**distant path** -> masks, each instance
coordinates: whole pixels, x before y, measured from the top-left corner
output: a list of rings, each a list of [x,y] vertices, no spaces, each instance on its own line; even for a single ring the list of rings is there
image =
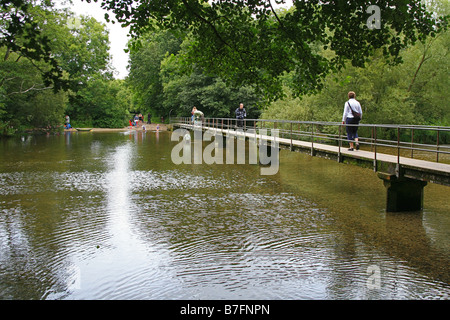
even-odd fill
[[[148,131],[156,131],[157,127],[157,124],[151,123],[153,124],[146,124],[135,126],[129,126],[122,128],[93,128],[91,132],[118,132],[131,131],[129,130],[136,131],[143,131],[143,126],[145,126],[147,132]],[[167,128],[168,129],[166,124],[159,124],[159,131],[167,131]],[[63,131],[68,132],[78,132],[75,127],[70,129],[66,129]]]

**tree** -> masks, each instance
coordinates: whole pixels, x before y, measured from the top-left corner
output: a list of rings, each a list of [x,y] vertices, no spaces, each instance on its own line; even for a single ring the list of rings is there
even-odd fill
[[[295,79],[291,83],[294,95],[315,92],[323,87],[323,79],[330,73],[339,70],[349,61],[356,66],[362,66],[371,59],[377,49],[381,49],[385,57],[398,64],[401,50],[429,35],[433,35],[446,25],[446,18],[436,18],[431,15],[420,0],[380,0],[375,2],[382,14],[382,28],[370,31],[366,23],[370,15],[366,12],[368,5],[366,0],[344,1],[294,0],[292,9],[281,14],[275,10],[274,3],[285,2],[274,0],[226,0],[220,1],[194,0],[165,0],[159,1],[101,0],[102,7],[112,12],[119,23],[130,27],[131,34],[137,37],[157,26],[166,30],[188,30],[195,40],[186,55],[186,61],[195,62],[211,74],[217,75],[236,84],[255,84],[270,98],[281,96],[281,78],[285,73],[295,70]],[[331,54],[328,59],[320,55],[320,48],[330,50]]]
[[[242,86],[232,86],[219,77],[206,75],[200,68],[194,69],[190,72],[185,72],[178,57],[174,55],[170,55],[165,58],[161,65],[161,76],[164,95],[164,100],[163,105],[165,110],[173,110],[173,114],[180,116],[189,116],[194,105],[208,117],[234,117],[234,111],[242,101],[244,104],[249,118],[257,118],[260,114],[259,108],[262,102],[262,97],[258,94],[254,88],[248,85]]]
[[[75,114],[73,122],[81,126],[91,126],[103,128],[121,128],[126,126],[129,115],[129,107],[125,85],[123,80],[106,80],[101,77],[95,79],[91,79],[86,86],[78,91],[77,96],[77,100],[72,105],[69,114]]]
[[[363,123],[384,123],[434,125],[450,126],[450,103],[446,95],[446,90],[450,85],[450,79],[448,75],[450,64],[448,57],[450,45],[450,31],[446,30],[435,37],[429,38],[403,50],[401,56],[403,63],[395,66],[387,63],[381,51],[376,52],[371,62],[365,64],[364,68],[355,67],[349,64],[341,70],[331,74],[325,78],[323,90],[317,94],[296,98],[289,94],[286,98],[275,101],[262,113],[264,118],[288,119],[306,121],[323,121],[340,122],[348,91],[355,91],[363,109]],[[286,76],[286,82],[292,81],[292,76]]]
[[[61,89],[67,88],[68,84],[63,77],[63,72],[54,56],[52,54],[51,41],[42,31],[43,24],[35,19],[37,10],[45,10],[50,11],[54,8],[52,2],[47,0],[43,1],[19,0],[10,1],[6,0],[0,0],[0,47],[6,48],[2,59],[6,61],[13,52],[24,58],[29,60],[39,71],[46,87],[52,86],[55,92]],[[45,68],[43,68],[41,63],[38,67],[38,62],[45,62]],[[4,78],[0,80],[0,86],[4,80]]]
[[[163,93],[163,87],[160,75],[162,62],[167,55],[176,54],[180,49],[181,39],[166,31],[156,30],[143,36],[138,46],[130,52],[130,69],[127,81],[134,92],[134,98],[137,111],[144,113],[150,112],[163,115],[164,114],[163,105],[164,100]],[[132,42],[129,46],[133,46]]]
[[[106,27],[92,18],[84,17],[77,17],[78,25],[69,23],[74,16],[69,10],[51,10],[45,6],[29,6],[27,11],[39,32],[39,36],[48,40],[51,57],[56,62],[61,73],[59,81],[70,84],[65,87],[68,91],[59,90],[53,83],[48,84],[42,77],[43,70],[51,70],[52,63],[44,59],[32,59],[21,50],[12,50],[13,46],[3,45],[0,49],[0,54],[3,58],[0,62],[0,114],[1,130],[11,132],[19,127],[57,127],[62,125],[66,108],[73,120],[87,120],[82,117],[109,120],[98,123],[102,125],[123,126],[127,107],[118,104],[113,98],[123,89],[116,83],[112,83],[112,73],[110,68],[109,45],[109,39]],[[26,34],[16,34],[14,41],[18,44],[23,43],[22,38],[28,38]],[[104,103],[101,99],[110,103]]]
[[[14,52],[8,53],[8,60],[0,62],[0,76],[2,80],[0,87],[0,104],[4,112],[0,112],[0,121],[10,134],[18,129],[30,126],[37,127],[57,126],[62,122],[67,101],[67,94],[63,91],[55,92],[52,86],[46,86],[39,70],[46,67],[45,62],[41,61],[37,62],[33,62]],[[0,54],[5,52],[7,48],[0,48]]]
[[[249,116],[257,117],[262,98],[256,91],[254,87],[248,85],[234,86],[215,75],[206,73],[200,66],[192,65],[186,65],[183,56],[186,50],[189,50],[193,40],[190,35],[183,32],[174,33],[162,30],[155,30],[143,36],[138,46],[130,45],[133,49],[130,54],[130,73],[127,81],[133,89],[136,103],[137,111],[144,112],[150,111],[155,115],[165,116],[172,115],[189,116],[193,105],[205,112],[208,116],[223,117],[234,116],[233,112],[240,102],[244,102]]]
[[[70,12],[64,12],[60,18],[64,20],[54,26],[58,29],[63,28],[63,32],[48,28],[45,32],[53,32],[52,42],[53,53],[58,60],[60,67],[67,73],[71,83],[70,89],[75,92],[80,88],[87,84],[91,78],[101,74],[108,79],[112,78],[112,68],[110,64],[111,58],[109,52],[110,46],[108,30],[105,25],[91,17],[81,16],[76,16]],[[76,19],[76,23],[69,23],[71,19]]]
[[[109,51],[109,34],[105,25],[90,17],[76,17],[78,23],[74,25],[67,24],[70,28],[70,35],[57,41],[59,49],[58,58],[62,67],[67,73],[71,83],[67,113],[71,116],[71,120],[76,124],[101,127],[124,127],[124,112],[114,99],[119,90],[113,79]],[[66,19],[73,19],[73,15],[69,12]]]

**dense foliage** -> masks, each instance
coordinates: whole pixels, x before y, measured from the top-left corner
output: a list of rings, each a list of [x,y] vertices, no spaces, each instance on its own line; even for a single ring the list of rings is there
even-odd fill
[[[130,58],[130,72],[128,80],[135,93],[135,104],[146,111],[164,116],[190,116],[191,109],[195,106],[208,117],[234,117],[234,110],[243,102],[250,117],[258,117],[260,113],[260,108],[262,101],[261,95],[257,93],[254,87],[248,85],[234,86],[226,82],[220,77],[207,74],[202,68],[191,64],[188,69],[183,60],[186,49],[193,43],[189,37],[184,36],[184,41],[167,31],[162,30],[147,33],[140,41],[139,49],[131,51]]]
[[[7,60],[10,53],[14,52],[32,61],[39,62],[45,62],[45,68],[39,68],[40,73],[46,86],[52,85],[55,91],[63,88],[67,88],[67,83],[62,76],[63,72],[59,66],[57,60],[52,54],[51,37],[43,33],[42,24],[42,12],[52,10],[53,6],[52,2],[48,0],[39,1],[19,0],[10,1],[8,0],[0,0],[0,48],[5,49],[4,60]]]
[[[293,5],[288,9],[276,8],[284,0],[164,0],[160,1],[102,0],[105,16],[129,27],[133,37],[129,44],[129,77],[124,80],[114,80],[109,53],[109,36],[106,26],[89,17],[77,17],[67,9],[56,9],[51,0],[0,0],[0,135],[13,133],[19,129],[39,127],[61,127],[67,113],[76,126],[123,127],[133,111],[167,119],[169,115],[189,116],[191,108],[196,105],[208,117],[231,117],[241,101],[245,105],[249,118],[265,117],[304,120],[340,121],[347,92],[353,89],[362,103],[365,123],[411,123],[449,125],[449,105],[445,90],[449,85],[448,68],[449,35],[446,28],[449,9],[449,1],[431,0],[378,0],[373,2],[381,11],[381,27],[373,29],[367,25],[371,14],[366,0],[346,1],[293,0]]]
[[[398,64],[387,58],[382,48],[376,49],[369,60],[361,67],[349,61],[341,68],[330,73],[322,79],[323,88],[320,92],[298,97],[294,89],[299,76],[297,68],[285,73],[279,80],[283,86],[279,93],[287,95],[268,104],[264,97],[255,85],[247,85],[237,86],[218,75],[211,74],[199,63],[186,63],[186,57],[196,42],[196,38],[187,32],[171,32],[157,29],[146,33],[141,37],[137,46],[132,45],[130,80],[143,106],[148,106],[152,112],[186,116],[194,105],[211,117],[224,117],[233,116],[233,111],[241,100],[248,109],[263,106],[262,118],[288,119],[310,121],[326,121],[339,122],[342,118],[343,107],[349,90],[356,91],[358,100],[362,103],[365,123],[397,123],[443,125],[450,125],[450,109],[449,100],[445,98],[446,89],[449,85],[448,71],[449,67],[448,50],[450,46],[449,32],[445,29],[399,51],[397,59],[403,62]],[[449,11],[445,3],[436,2],[432,10],[440,15]],[[334,55],[329,49],[316,47],[317,54],[325,58]],[[249,112],[249,118],[257,118],[259,112]],[[289,13],[280,9],[278,14],[281,17]]]
[[[400,55],[403,63],[398,65],[391,65],[385,58],[380,50],[376,51],[371,60],[365,63],[364,68],[355,67],[349,63],[342,69],[327,76],[324,81],[324,88],[320,93],[299,98],[290,95],[269,105],[263,113],[263,117],[301,120],[310,121],[328,121],[339,122],[342,118],[342,114],[348,91],[355,91],[358,99],[362,105],[364,114],[363,123],[374,123],[421,124],[450,126],[450,103],[445,89],[450,87],[450,79],[449,75],[450,65],[449,53],[450,45],[450,32],[446,30],[433,37],[429,37],[407,48],[401,50]],[[434,11],[441,13],[450,13],[449,1],[435,2]],[[285,77],[286,82],[295,81],[291,74]]]
[[[105,127],[123,127],[128,116],[129,104],[118,98],[123,92],[128,92],[123,81],[113,80],[109,52],[109,35],[104,25],[89,17],[76,17],[71,11],[53,8],[51,2],[15,1],[21,5],[14,8],[14,2],[0,8],[4,19],[0,24],[1,37],[0,46],[0,126],[0,135],[11,134],[18,130],[22,131],[28,128],[42,128],[53,129],[62,127],[65,114],[69,114],[74,124]],[[13,13],[22,12],[28,17],[19,19],[24,28],[20,29]],[[58,74],[53,73],[56,67]],[[55,78],[49,77],[50,72]],[[33,27],[33,33],[28,31]]]
[[[174,31],[183,30],[188,31],[192,40],[185,56],[186,62],[198,65],[206,72],[220,77],[237,85],[249,84],[258,87],[269,99],[278,98],[282,93],[282,77],[284,73],[293,71],[294,80],[289,83],[292,93],[296,95],[315,92],[323,87],[323,80],[327,74],[337,71],[349,61],[356,66],[363,66],[380,49],[386,59],[399,63],[399,52],[408,46],[433,34],[446,24],[446,19],[436,18],[426,10],[423,2],[419,0],[382,0],[374,1],[382,13],[383,28],[375,30],[368,29],[367,22],[371,15],[366,12],[370,4],[364,0],[344,1],[294,0],[292,8],[282,14],[274,6],[284,0],[167,0],[157,1],[137,0],[101,0],[102,7],[110,11],[119,22],[130,27],[132,35],[140,36],[151,30],[161,29]],[[321,50],[328,50],[331,54],[323,55]]]

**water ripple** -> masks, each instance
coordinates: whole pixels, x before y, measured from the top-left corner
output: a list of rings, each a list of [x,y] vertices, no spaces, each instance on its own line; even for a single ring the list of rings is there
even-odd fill
[[[2,278],[1,298],[50,299],[409,299],[448,299],[448,273],[446,233],[447,218],[443,209],[426,211],[424,216],[389,216],[380,213],[379,207],[368,208],[372,195],[364,185],[355,187],[367,206],[360,209],[355,203],[350,207],[340,193],[330,189],[341,190],[349,181],[341,184],[339,179],[349,179],[340,165],[328,163],[325,175],[323,162],[316,159],[305,160],[291,152],[292,164],[280,169],[280,174],[273,177],[260,177],[258,166],[171,166],[168,162],[170,144],[159,144],[149,138],[140,142],[124,141],[123,135],[104,136],[105,143],[93,142],[91,135],[79,135],[88,139],[86,160],[81,145],[64,145],[65,153],[55,162],[52,153],[40,151],[35,162],[19,163],[15,173],[13,161],[4,165],[6,172],[0,173],[0,274]],[[380,270],[381,288],[374,290],[367,286],[368,268],[376,266]],[[322,180],[330,175],[337,178],[327,185]],[[70,146],[78,151],[69,154]],[[299,169],[307,163],[307,170]]]

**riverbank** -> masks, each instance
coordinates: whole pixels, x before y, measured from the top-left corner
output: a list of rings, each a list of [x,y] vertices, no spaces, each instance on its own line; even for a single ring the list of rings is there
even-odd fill
[[[122,128],[93,128],[89,131],[92,132],[116,132],[137,131],[144,131],[144,127],[145,127],[145,131],[157,131],[157,126],[158,124],[143,124],[145,125],[133,126],[129,126]],[[169,129],[169,125],[163,124],[159,124],[159,132],[160,131],[168,131]],[[66,129],[63,131],[68,132],[78,132],[77,128],[70,128],[72,129]],[[78,128],[79,129],[91,129],[89,128]]]

